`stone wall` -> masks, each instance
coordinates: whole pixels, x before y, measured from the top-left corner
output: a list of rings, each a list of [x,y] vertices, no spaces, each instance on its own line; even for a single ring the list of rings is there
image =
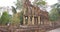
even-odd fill
[[[24,25],[26,26],[23,25],[18,26],[20,27],[14,26],[0,26],[0,32],[45,32],[51,30],[58,28],[58,26],[52,27],[54,26],[48,26],[40,25],[42,26],[36,25],[30,26]],[[59,25],[59,27],[60,27],[60,26]]]

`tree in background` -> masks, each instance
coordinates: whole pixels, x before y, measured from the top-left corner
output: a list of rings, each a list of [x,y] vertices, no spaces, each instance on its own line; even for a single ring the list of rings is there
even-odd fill
[[[57,14],[59,14],[56,8],[53,8],[50,12],[49,16],[51,17],[49,17],[51,21],[57,21],[59,19],[59,15]]]
[[[47,10],[46,9],[47,6],[45,1],[43,0],[34,0],[33,4],[43,9],[43,10]]]
[[[15,8],[19,9],[22,9],[23,5],[23,0],[17,0],[16,6],[18,7]]]
[[[49,16],[50,14],[50,20],[51,20],[55,21],[60,19],[60,6],[59,2],[53,5],[52,6],[52,11],[51,9]]]
[[[47,3],[43,0],[34,0],[33,4],[36,5],[45,5]]]
[[[12,6],[12,10],[13,14],[17,13],[16,8]]]
[[[13,25],[18,26],[20,23],[20,18],[19,20],[20,16],[19,18],[17,13],[15,14],[14,14],[11,21],[11,25]]]
[[[10,17],[8,13],[7,12],[3,12],[3,13],[0,20],[1,20],[0,23],[1,25],[5,25],[10,21]]]
[[[16,6],[18,6],[16,8],[20,10],[23,8],[23,0],[17,0]],[[20,13],[19,20],[20,18],[20,24],[23,24],[23,9]]]
[[[16,10],[16,8],[12,6],[13,17],[12,18],[10,23],[12,24],[10,25],[15,25],[15,26],[20,24],[20,18],[19,20],[20,17]]]
[[[38,6],[41,7],[45,8],[46,6],[46,2],[43,0],[34,0],[33,4]],[[17,9],[20,9],[20,11],[23,7],[23,0],[17,0],[17,4],[16,2]]]

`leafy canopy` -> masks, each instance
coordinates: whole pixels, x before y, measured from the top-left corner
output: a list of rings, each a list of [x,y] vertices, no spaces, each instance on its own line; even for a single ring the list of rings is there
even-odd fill
[[[3,15],[2,13],[0,24],[5,25],[9,22],[10,18],[9,14],[7,12],[3,12]]]

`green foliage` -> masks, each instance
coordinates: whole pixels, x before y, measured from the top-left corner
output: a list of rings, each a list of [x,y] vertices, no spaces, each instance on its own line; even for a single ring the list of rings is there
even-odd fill
[[[33,4],[34,2],[34,6],[35,5],[43,9],[44,10],[46,10],[47,6],[45,1],[43,0],[34,0]]]
[[[0,24],[2,25],[6,25],[9,21],[10,18],[8,13],[7,12],[3,12],[3,15],[2,13]]]
[[[50,20],[55,21],[60,19],[60,7],[59,9],[60,5],[60,4],[57,3],[52,6],[52,10],[50,12],[49,17],[50,15]]]
[[[20,19],[18,18],[18,14],[16,14],[18,13],[14,14],[11,20],[11,25],[16,25],[16,26],[20,24]]]
[[[22,0],[17,0],[16,7],[17,5],[17,9],[21,9],[23,5],[23,4]]]
[[[20,23],[23,24],[23,11],[21,11],[20,14]]]
[[[16,8],[12,6],[12,11],[14,14],[17,13]]]
[[[40,1],[35,4],[40,5],[45,5],[47,3],[45,1],[41,1],[40,3]]]
[[[43,0],[34,0],[34,2],[33,3],[37,5],[45,5],[47,3]]]
[[[58,3],[57,3],[53,5],[52,4],[52,8],[56,8],[57,11],[60,15],[60,4]]]

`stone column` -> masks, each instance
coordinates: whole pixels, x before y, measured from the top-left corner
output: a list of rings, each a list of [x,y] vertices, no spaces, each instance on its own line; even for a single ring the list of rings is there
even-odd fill
[[[32,18],[32,25],[34,25],[34,15]]]
[[[32,9],[32,14],[33,16],[35,12],[34,11],[34,6]]]
[[[38,26],[40,23],[40,16],[38,16]]]
[[[24,9],[24,16],[26,13],[26,9]]]
[[[30,17],[29,15],[28,18],[28,24],[26,25],[30,25],[31,24]]]
[[[25,17],[23,15],[23,25],[25,25]]]

